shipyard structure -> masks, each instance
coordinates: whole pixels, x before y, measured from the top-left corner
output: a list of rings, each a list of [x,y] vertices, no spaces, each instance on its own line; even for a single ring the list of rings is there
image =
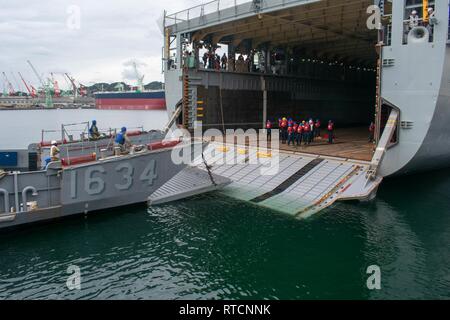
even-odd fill
[[[165,14],[164,68],[168,111],[173,113],[178,102],[183,102],[179,123],[191,130],[201,120],[204,128],[264,128],[268,119],[278,124],[278,118],[291,117],[300,120],[319,119],[326,124],[331,119],[337,127],[355,132],[353,144],[351,134],[346,138],[352,150],[346,154],[336,153],[336,148],[320,148],[321,155],[353,159],[359,148],[364,156],[357,159],[370,162],[370,175],[380,178],[443,167],[450,163],[450,132],[447,127],[450,116],[449,85],[450,66],[449,33],[449,6],[447,1],[401,0],[397,1],[363,0],[348,1],[334,0],[256,0],[242,3],[217,0],[173,14]],[[374,142],[367,148],[367,127],[374,122]],[[208,60],[212,55],[221,62],[215,65]],[[363,140],[355,128],[363,128]],[[316,149],[312,147],[307,152],[314,155]]]

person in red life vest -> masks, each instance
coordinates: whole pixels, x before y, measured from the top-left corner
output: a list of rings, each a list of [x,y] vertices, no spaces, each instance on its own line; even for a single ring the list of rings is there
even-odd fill
[[[327,126],[328,132],[328,142],[329,144],[333,144],[334,136],[334,123],[330,120],[328,124],[328,128]]]
[[[309,145],[310,143],[310,139],[311,129],[309,123],[310,122],[304,122],[303,129],[303,139],[305,143],[305,145]]]
[[[278,121],[278,129],[280,134],[279,139],[281,140],[283,139],[282,134],[282,118],[279,118]]]
[[[374,142],[375,126],[374,122],[371,122],[370,126],[369,127],[369,134],[370,132],[369,138],[369,142],[372,143]]]
[[[287,133],[288,125],[288,121],[285,117],[284,119],[283,117],[281,126],[282,136],[282,143],[285,144],[288,138],[288,131]]]
[[[268,119],[266,123],[267,139],[269,141],[271,141],[272,137],[272,122],[269,120]]]
[[[321,123],[319,119],[317,119],[315,123],[315,132],[316,138],[319,138],[321,135]]]
[[[288,126],[293,126],[294,124],[294,122],[292,118],[289,118],[288,122]]]
[[[293,135],[293,143],[294,145],[297,138],[298,124],[297,122],[294,122],[293,129],[294,132],[293,133],[294,137]]]
[[[291,124],[288,128],[287,133],[288,131],[288,145],[289,147],[292,141],[293,146],[294,144],[294,130],[292,125]]]
[[[304,129],[302,125],[303,124],[300,124],[297,129],[297,134],[296,138],[297,146],[301,146],[302,141],[303,139],[303,129]]]

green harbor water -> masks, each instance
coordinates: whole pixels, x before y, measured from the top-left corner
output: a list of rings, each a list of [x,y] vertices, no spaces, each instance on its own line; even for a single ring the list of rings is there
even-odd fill
[[[295,220],[288,216],[215,194],[206,195],[160,207],[148,208],[144,205],[112,210],[96,215],[81,217],[17,231],[0,234],[0,299],[450,299],[450,169],[436,172],[384,181],[376,200],[365,203],[356,202],[339,204],[305,221]],[[377,264],[381,269],[381,290],[370,291],[367,287],[367,267]],[[79,266],[81,273],[81,290],[69,290],[66,285],[68,266]]]

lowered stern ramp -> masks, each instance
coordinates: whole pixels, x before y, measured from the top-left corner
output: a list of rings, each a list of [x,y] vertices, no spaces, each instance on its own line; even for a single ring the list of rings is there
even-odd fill
[[[167,203],[172,199],[180,199],[202,193],[201,190],[210,191],[217,190],[222,194],[230,197],[294,216],[298,218],[306,218],[330,206],[339,200],[368,199],[374,194],[383,179],[379,178],[372,180],[366,175],[370,169],[370,163],[296,153],[280,153],[262,152],[256,148],[211,143],[204,151],[205,160],[209,167],[216,184],[220,184],[220,188],[205,188],[205,185],[213,186],[213,182],[204,174],[202,179],[204,187],[195,192],[197,183],[192,177],[193,168],[207,173],[205,163],[202,158],[197,159],[192,166],[150,197],[149,204]],[[274,174],[267,174],[267,169],[271,163],[276,163],[279,167]],[[257,163],[252,163],[251,159],[258,159]]]
[[[203,155],[196,158],[190,166],[154,193],[149,199],[149,204],[153,205],[165,203],[212,191],[217,191],[227,196],[263,207],[291,215],[297,218],[307,218],[332,205],[337,201],[354,200],[369,200],[374,197],[383,179],[377,172],[388,149],[396,145],[391,141],[398,126],[399,113],[396,109],[392,109],[372,161],[368,162],[293,152],[282,151],[214,142],[209,144],[203,151]]]
[[[207,162],[211,167],[214,174],[230,179],[232,182],[223,188],[220,192],[225,195],[237,199],[250,202],[254,204],[301,218],[306,218],[330,206],[338,200],[359,199],[368,199],[377,189],[383,179],[368,180],[367,173],[370,168],[370,164],[346,159],[329,158],[297,153],[285,153],[275,154],[260,152],[255,148],[251,148],[246,151],[246,159],[254,157],[259,159],[259,164],[239,163],[239,158],[244,153],[244,149],[236,147],[235,158],[237,164],[232,165],[220,163],[220,154],[233,153],[232,146],[224,148],[214,143],[208,148],[215,148],[215,156],[205,158]],[[274,175],[264,175],[265,171],[273,157],[279,157],[279,168]],[[204,168],[204,164],[198,163],[199,168]],[[357,194],[348,190],[358,190]]]

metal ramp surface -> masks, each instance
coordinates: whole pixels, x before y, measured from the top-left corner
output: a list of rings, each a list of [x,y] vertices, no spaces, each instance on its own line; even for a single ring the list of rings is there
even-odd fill
[[[214,174],[230,179],[232,182],[219,191],[225,195],[241,200],[248,201],[258,205],[301,218],[306,218],[330,206],[338,200],[368,199],[376,191],[381,179],[369,180],[366,175],[370,167],[370,163],[342,159],[321,157],[307,154],[281,152],[274,154],[247,147],[237,146],[224,146],[212,142],[205,151],[205,159]],[[273,157],[279,157],[279,170],[273,175],[267,175],[263,174],[265,168]],[[202,159],[197,159],[194,163],[198,168],[205,169]],[[258,159],[258,164],[250,163],[249,159]]]
[[[148,202],[149,205],[158,205],[174,201],[217,190],[232,182],[230,179],[222,177],[216,175],[212,175],[213,182],[207,171],[192,167],[188,167],[182,171],[156,191],[149,197]]]
[[[149,197],[149,205],[155,205],[162,204],[217,190],[224,195],[260,206],[291,215],[298,218],[306,218],[330,206],[339,200],[364,200],[370,198],[377,189],[382,180],[381,177],[373,180],[368,178],[370,163],[344,159],[330,158],[306,154],[261,150],[257,148],[211,143],[204,150],[204,157],[199,157],[194,160],[193,164],[181,172]],[[268,169],[270,164],[276,164],[276,170],[272,172]],[[210,169],[211,177],[206,169],[205,161]]]

